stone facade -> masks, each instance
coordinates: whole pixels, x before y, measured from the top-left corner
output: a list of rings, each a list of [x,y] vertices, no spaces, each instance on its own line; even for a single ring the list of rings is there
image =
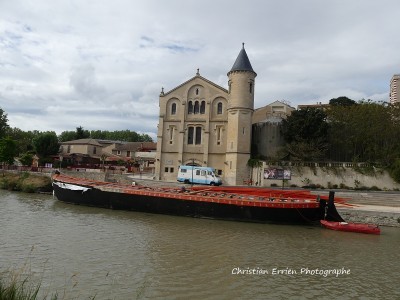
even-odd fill
[[[225,184],[231,185],[242,184],[249,176],[249,169],[246,164],[250,156],[252,113],[254,109],[254,89],[256,73],[252,69],[250,62],[243,46],[232,68],[228,73],[228,90],[202,77],[199,72],[192,78],[168,92],[161,91],[159,102],[160,109],[157,140],[157,151],[155,176],[156,180],[176,181],[179,165],[188,165],[209,166],[215,168],[222,177]]]
[[[289,105],[280,101],[276,101],[263,107],[259,108],[254,111],[252,124],[252,153],[255,157],[259,157],[261,159],[280,159],[279,155],[279,151],[285,143],[284,139],[281,133],[281,124],[282,120],[287,118],[296,109]]]
[[[286,118],[286,117],[291,115],[292,111],[296,109],[287,104],[280,101],[275,101],[263,107],[262,107],[255,110],[253,115],[253,119],[252,124],[261,123],[269,120],[272,118],[282,118],[280,119]]]

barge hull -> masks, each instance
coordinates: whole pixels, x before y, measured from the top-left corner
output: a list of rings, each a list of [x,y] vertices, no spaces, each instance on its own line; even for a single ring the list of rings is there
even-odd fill
[[[231,205],[217,202],[184,200],[170,197],[142,195],[142,194],[125,193],[116,191],[107,191],[88,186],[75,190],[61,187],[63,183],[59,184],[53,184],[54,194],[61,201],[75,204],[121,210],[128,210],[142,212],[181,216],[250,222],[267,223],[310,224],[316,224],[322,219],[334,221],[342,221],[341,217],[337,212],[332,199],[332,203],[321,200],[318,206],[314,208],[295,208],[263,207],[244,205]]]

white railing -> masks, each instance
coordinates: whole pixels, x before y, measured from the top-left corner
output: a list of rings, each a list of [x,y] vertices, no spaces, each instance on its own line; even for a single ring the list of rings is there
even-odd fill
[[[314,162],[294,161],[266,161],[265,164],[271,166],[279,166],[300,167],[341,167],[346,168],[365,167],[369,167],[373,166],[373,164],[364,162],[357,162],[359,163],[351,162]]]

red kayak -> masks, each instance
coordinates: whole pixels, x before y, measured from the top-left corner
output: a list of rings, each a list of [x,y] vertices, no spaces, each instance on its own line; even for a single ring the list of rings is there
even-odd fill
[[[338,222],[322,220],[320,220],[320,223],[326,228],[339,231],[355,232],[360,233],[375,234],[379,235],[380,233],[380,228],[376,225],[358,223]]]

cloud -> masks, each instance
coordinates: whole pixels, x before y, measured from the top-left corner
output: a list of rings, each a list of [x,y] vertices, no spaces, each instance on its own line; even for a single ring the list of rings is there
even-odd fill
[[[86,97],[93,98],[98,98],[106,93],[105,89],[98,81],[96,77],[95,71],[94,67],[90,64],[83,64],[85,65],[78,66],[73,68],[70,78],[70,84],[73,89],[79,94]]]
[[[255,102],[257,108],[277,100],[288,100],[294,106],[305,103],[326,102],[335,97],[347,96],[355,100],[363,99],[388,100],[389,81],[393,74],[400,72],[400,40],[395,38],[398,34],[397,20],[400,3],[394,0],[373,1],[369,0],[340,1],[295,0],[237,2],[204,0],[201,5],[193,1],[162,1],[150,0],[141,2],[124,0],[98,1],[61,0],[56,3],[40,0],[34,2],[3,0],[0,4],[0,106],[8,115],[10,125],[25,130],[54,130],[58,133],[81,126],[86,129],[117,130],[129,129],[156,135],[158,118],[158,99],[162,86],[167,92],[194,76],[198,67],[202,76],[226,88],[228,72],[232,66],[244,41],[248,56],[256,73]]]

